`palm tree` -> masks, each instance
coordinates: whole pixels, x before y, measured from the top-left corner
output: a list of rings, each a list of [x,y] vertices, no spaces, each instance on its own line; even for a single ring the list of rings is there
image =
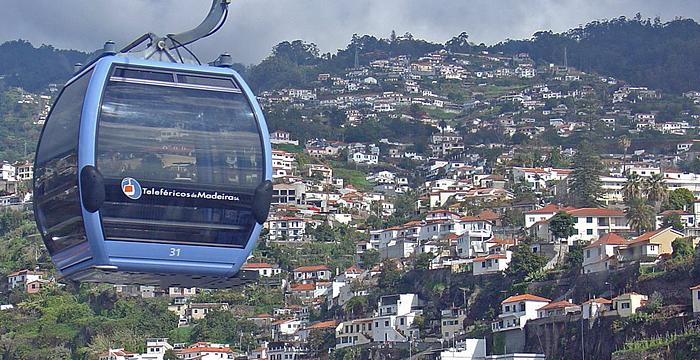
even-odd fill
[[[655,174],[648,178],[644,180],[644,187],[647,199],[654,205],[654,209],[658,212],[660,205],[668,199],[668,191],[667,186],[662,174]]]
[[[643,198],[633,198],[628,201],[625,213],[628,223],[637,233],[639,236],[642,232],[654,229],[654,210],[652,206],[647,203]]]
[[[629,202],[633,199],[642,197],[642,193],[643,187],[642,178],[638,175],[634,173],[629,173],[631,174],[627,174],[627,179],[625,184],[623,187],[623,195],[625,202]]]
[[[618,145],[624,150],[623,163],[623,174],[625,174],[626,170],[626,160],[628,148],[630,147],[631,143],[631,142],[630,138],[626,136],[622,136],[618,141]]]

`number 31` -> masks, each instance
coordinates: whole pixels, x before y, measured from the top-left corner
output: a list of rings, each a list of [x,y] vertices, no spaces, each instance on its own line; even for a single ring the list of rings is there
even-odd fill
[[[181,252],[181,249],[179,248],[170,248],[170,251],[169,256],[172,257],[179,257]]]

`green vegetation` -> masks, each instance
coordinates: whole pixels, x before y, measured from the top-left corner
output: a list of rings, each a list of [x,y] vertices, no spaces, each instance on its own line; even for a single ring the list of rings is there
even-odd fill
[[[372,184],[366,180],[366,173],[362,171],[351,169],[339,167],[333,167],[335,177],[342,178],[346,184],[350,184],[357,189],[361,191],[365,191],[372,188]]]
[[[576,154],[573,159],[573,172],[569,191],[573,199],[573,203],[579,207],[597,207],[602,194],[600,176],[604,174],[604,167],[600,160],[600,158],[594,150],[590,143],[584,141],[579,147]]]
[[[700,62],[687,60],[700,58],[700,47],[696,46],[700,38],[700,26],[693,19],[679,19],[664,23],[659,19],[643,19],[640,14],[630,20],[623,16],[618,18],[592,22],[584,26],[561,33],[542,31],[535,33],[531,40],[513,40],[504,42],[492,47],[492,51],[502,51],[509,54],[527,52],[537,62],[563,64],[564,49],[567,48],[569,64],[584,71],[607,74],[641,86],[648,86],[678,93],[689,90],[693,90],[700,81]]]

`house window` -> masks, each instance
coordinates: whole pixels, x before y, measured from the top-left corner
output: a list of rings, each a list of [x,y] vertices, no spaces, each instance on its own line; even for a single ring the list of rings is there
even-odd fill
[[[400,319],[400,324],[403,325],[405,325],[405,319],[403,318]]]
[[[520,311],[523,312],[526,310],[526,307],[524,302],[523,302],[521,303],[520,304]]]
[[[503,312],[509,312],[510,310],[510,306],[508,305],[505,306],[505,311]]]
[[[589,258],[591,257],[591,252],[589,248],[587,251],[586,249],[586,257]]]
[[[593,221],[593,217],[587,217],[586,219],[586,223],[592,223]]]
[[[389,325],[389,321],[387,320],[385,320],[385,327],[388,327]]]
[[[699,292],[698,290],[697,295],[698,300],[700,300],[700,290]]]
[[[624,303],[622,303],[621,306],[622,309],[628,309],[630,308],[630,304],[626,302]]]
[[[593,230],[591,229],[587,229],[586,231],[587,235],[591,235],[593,234]]]

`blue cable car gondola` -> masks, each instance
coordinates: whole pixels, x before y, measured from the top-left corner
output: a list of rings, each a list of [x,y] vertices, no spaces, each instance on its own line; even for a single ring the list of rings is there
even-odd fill
[[[56,266],[65,278],[76,281],[175,286],[227,287],[249,280],[239,269],[253,249],[269,210],[272,193],[271,147],[264,117],[254,95],[239,75],[227,66],[204,66],[173,62],[172,49],[178,50],[186,43],[169,36],[171,47],[159,40],[160,46],[145,59],[137,58],[127,52],[117,54],[109,52],[82,68],[65,86],[56,101],[43,129],[35,158],[34,201],[35,215],[40,232]],[[213,10],[218,10],[221,1],[214,1]]]

